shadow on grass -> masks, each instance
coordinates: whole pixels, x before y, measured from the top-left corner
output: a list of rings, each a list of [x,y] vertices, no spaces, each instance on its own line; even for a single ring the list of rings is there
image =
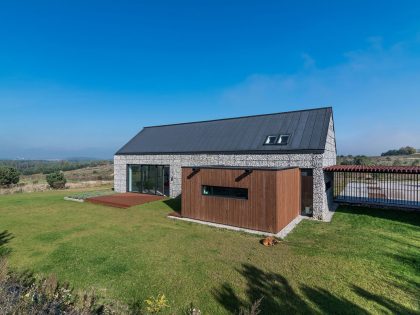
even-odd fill
[[[167,199],[163,201],[166,205],[174,211],[178,213],[182,212],[181,211],[181,197],[179,196],[175,198],[173,198]]]
[[[413,274],[420,274],[420,250],[416,253],[411,253],[407,252],[403,254],[398,254],[392,253],[388,254],[388,256],[395,260],[398,263],[406,268],[406,269],[410,269]]]
[[[14,238],[14,236],[6,230],[2,232],[0,232],[0,257],[8,255],[11,251],[11,249],[5,246],[8,243]]]
[[[365,310],[354,303],[344,298],[333,295],[331,292],[321,288],[311,288],[304,285],[301,289],[305,296],[320,310],[322,314],[357,314],[366,315],[370,313]]]
[[[348,314],[369,314],[364,309],[353,303],[345,299],[335,296],[332,293],[320,288],[310,288],[305,286],[301,288],[306,301],[292,288],[286,278],[278,274],[264,271],[256,267],[249,264],[244,264],[239,272],[247,281],[246,298],[241,298],[230,284],[224,283],[219,289],[213,290],[212,294],[219,303],[230,313],[236,314],[242,308],[249,308],[253,302],[261,298],[261,314],[310,314],[322,312],[323,313]],[[313,302],[308,304],[307,300]]]
[[[278,274],[264,271],[250,264],[243,264],[241,269],[237,270],[246,280],[247,284],[246,295],[246,299],[241,299],[236,293],[233,287],[229,283],[224,283],[221,288],[213,291],[212,293],[216,300],[229,312],[235,314],[242,308],[248,308],[257,300],[262,298],[261,305],[262,314],[295,313],[310,313],[310,310],[304,301],[302,301],[284,277]]]
[[[367,291],[357,286],[353,286],[353,291],[357,294],[364,299],[374,302],[381,306],[381,307],[386,309],[386,311],[388,311],[393,314],[405,314],[409,315],[413,314],[418,314],[418,313],[404,306],[399,304],[394,301],[382,296],[377,295]]]
[[[405,211],[397,209],[390,209],[372,208],[346,205],[342,205],[335,211],[338,212],[357,215],[366,215],[372,217],[388,220],[399,222],[412,225],[418,227],[420,226],[420,211]]]

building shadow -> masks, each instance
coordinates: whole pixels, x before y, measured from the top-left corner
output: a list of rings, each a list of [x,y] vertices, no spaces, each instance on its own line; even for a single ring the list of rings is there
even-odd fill
[[[11,252],[11,249],[9,247],[5,246],[8,243],[15,237],[5,229],[4,231],[0,232],[0,257],[7,255]]]
[[[399,222],[411,225],[418,227],[420,226],[420,211],[407,211],[396,209],[391,209],[371,208],[358,206],[344,205],[340,205],[336,211],[337,212],[358,215],[366,215],[372,217],[388,220]]]
[[[234,288],[228,283],[224,283],[221,287],[212,291],[214,297],[229,313],[236,314],[243,308],[249,308],[254,302],[262,298],[260,308],[262,314],[311,314],[315,312],[298,296],[285,278],[278,274],[270,272],[266,272],[250,264],[243,264],[241,268],[236,270],[245,278],[247,283],[246,298],[241,297],[236,293]]]
[[[166,199],[163,202],[171,209],[175,212],[180,213],[181,211],[181,196],[177,196],[179,197]]]

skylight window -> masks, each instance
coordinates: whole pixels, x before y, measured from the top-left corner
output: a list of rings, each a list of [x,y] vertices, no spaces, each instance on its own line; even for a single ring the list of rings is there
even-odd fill
[[[277,144],[283,145],[287,145],[290,137],[290,135],[280,135],[278,139]]]
[[[271,144],[276,144],[277,136],[267,136],[266,140],[265,140],[264,144],[270,145]]]

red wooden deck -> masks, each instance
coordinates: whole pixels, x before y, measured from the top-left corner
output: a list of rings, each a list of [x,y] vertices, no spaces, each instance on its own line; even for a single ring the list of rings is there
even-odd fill
[[[138,205],[150,202],[164,199],[166,197],[153,195],[134,193],[120,193],[122,194],[117,194],[102,196],[87,198],[85,201],[93,203],[98,204],[120,208],[128,208],[132,206]]]

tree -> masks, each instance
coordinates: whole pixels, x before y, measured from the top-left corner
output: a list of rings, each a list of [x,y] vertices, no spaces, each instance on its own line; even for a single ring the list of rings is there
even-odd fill
[[[15,168],[11,167],[0,167],[0,186],[6,186],[18,183],[20,178],[19,177],[19,173]]]
[[[61,172],[56,172],[46,175],[46,180],[50,187],[54,189],[63,189],[65,188],[66,180],[64,174]]]
[[[409,155],[414,154],[418,151],[413,147],[407,146],[405,147],[401,147],[400,149],[396,150],[389,150],[381,154],[381,156],[385,156],[402,155]]]

